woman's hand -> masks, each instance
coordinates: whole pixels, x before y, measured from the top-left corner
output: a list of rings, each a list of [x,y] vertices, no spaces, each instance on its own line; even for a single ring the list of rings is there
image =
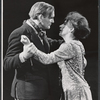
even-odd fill
[[[30,41],[27,36],[23,35],[22,34],[20,42],[21,41],[23,43],[24,47],[23,45],[23,51],[20,55],[21,57],[22,55],[25,60],[26,60],[33,56],[34,53],[36,53],[37,49],[35,45],[31,42]]]
[[[21,35],[21,40],[20,40],[22,44],[23,42],[23,45],[27,45],[31,42],[30,41],[27,36],[23,35]]]

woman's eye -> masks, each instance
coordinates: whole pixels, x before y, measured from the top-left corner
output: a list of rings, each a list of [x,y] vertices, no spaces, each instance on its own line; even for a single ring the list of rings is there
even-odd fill
[[[65,21],[64,24],[65,26],[67,23],[67,21]]]

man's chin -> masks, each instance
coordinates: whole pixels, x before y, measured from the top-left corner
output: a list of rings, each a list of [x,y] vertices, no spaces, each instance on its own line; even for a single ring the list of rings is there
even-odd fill
[[[50,26],[46,27],[43,27],[43,29],[50,29]]]
[[[47,29],[50,29],[50,26],[48,26]]]

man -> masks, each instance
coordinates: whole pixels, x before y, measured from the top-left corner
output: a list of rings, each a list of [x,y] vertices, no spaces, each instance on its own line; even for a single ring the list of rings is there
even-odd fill
[[[50,29],[51,24],[54,23],[54,17],[55,15],[53,6],[47,3],[43,2],[36,2],[32,7],[29,13],[30,19],[29,19],[25,21],[24,22],[22,26],[14,30],[10,35],[8,41],[8,47],[4,60],[4,69],[8,71],[8,70],[15,69],[15,74],[14,79],[12,84],[11,95],[14,99],[21,100],[47,100],[50,89],[49,91],[49,86],[50,86],[48,82],[50,81],[48,76],[51,72],[49,68],[44,65],[40,63],[33,58],[31,53],[28,51],[31,49],[31,45],[26,51],[23,47],[23,45],[20,41],[21,37],[21,35],[26,35],[30,40],[32,42],[36,45],[37,48],[46,53],[48,53],[50,50],[50,46],[52,45],[56,45],[57,48],[60,44],[58,44],[62,41],[58,41],[47,38],[46,33],[43,31],[46,29]],[[58,96],[57,98],[59,98],[59,94]],[[49,70],[49,72],[47,71]],[[55,85],[54,87],[56,87]],[[52,88],[51,90],[53,90]],[[58,92],[58,90],[56,91]],[[56,93],[58,94],[60,93]]]

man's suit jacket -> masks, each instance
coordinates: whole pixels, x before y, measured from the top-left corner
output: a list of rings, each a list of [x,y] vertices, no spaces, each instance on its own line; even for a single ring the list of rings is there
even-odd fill
[[[43,46],[35,30],[26,23],[22,23],[24,24],[20,27],[14,30],[10,35],[8,41],[8,47],[4,60],[4,69],[7,70],[15,69],[15,74],[14,79],[12,84],[11,95],[11,96],[15,98],[17,95],[19,98],[26,99],[42,99],[47,98],[48,94],[48,69],[47,65],[44,65],[32,58],[31,57],[32,63],[32,65],[30,59],[23,63],[21,63],[19,57],[19,53],[23,51],[23,45],[20,41],[21,37],[21,35],[26,35],[30,40],[30,41],[34,43],[38,49],[46,53],[48,53],[50,48],[50,44],[51,46],[53,41],[54,42],[58,44],[58,42],[48,38],[47,39],[45,42],[46,44],[47,45]]]

